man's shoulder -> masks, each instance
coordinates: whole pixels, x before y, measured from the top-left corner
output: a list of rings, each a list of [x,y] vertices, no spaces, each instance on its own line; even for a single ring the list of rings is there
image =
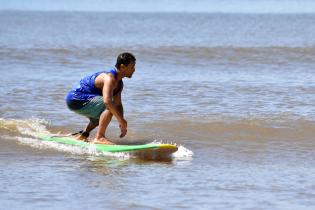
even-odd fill
[[[116,80],[114,75],[111,74],[107,72],[102,72],[102,73],[98,75],[96,79],[101,78],[102,81],[109,82],[114,82]]]

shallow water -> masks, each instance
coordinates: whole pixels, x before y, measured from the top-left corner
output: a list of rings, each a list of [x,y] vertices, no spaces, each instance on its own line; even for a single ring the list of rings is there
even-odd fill
[[[315,41],[314,14],[286,15],[174,13],[127,13],[125,19],[117,19],[117,13],[41,12],[0,12],[0,134],[0,181],[1,187],[0,199],[3,209],[37,209],[67,209],[75,206],[79,209],[93,208],[126,209],[186,209],[313,209],[315,205],[314,168],[315,84]],[[140,141],[174,142],[182,147],[169,162],[144,161],[124,155],[97,154],[76,148],[53,144],[46,144],[33,137],[40,132],[55,133],[59,131],[69,133],[83,128],[87,120],[67,110],[64,100],[66,93],[86,74],[113,66],[118,53],[126,50],[133,52],[137,58],[137,69],[133,78],[125,81],[123,101],[129,128],[125,140],[129,142]],[[108,136],[119,142],[117,124],[115,120],[109,128]]]

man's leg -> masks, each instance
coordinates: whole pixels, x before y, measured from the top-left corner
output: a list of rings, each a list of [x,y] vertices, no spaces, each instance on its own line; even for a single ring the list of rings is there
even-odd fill
[[[88,137],[90,132],[99,125],[99,120],[98,120],[105,109],[105,107],[102,96],[95,96],[89,101],[84,103],[84,105],[81,109],[77,110],[75,110],[75,112],[86,117],[90,119],[90,121],[88,125],[86,126],[85,131],[78,136],[77,139],[82,140],[86,140]]]
[[[112,114],[109,110],[105,110],[101,115],[99,121],[99,127],[96,136],[95,143],[112,144],[112,142],[108,139],[105,136],[106,130],[111,120],[113,115]]]
[[[81,140],[87,140],[88,137],[90,132],[95,128],[98,126],[99,122],[98,120],[90,119],[89,123],[86,128],[85,131],[78,136],[77,135],[76,139]]]

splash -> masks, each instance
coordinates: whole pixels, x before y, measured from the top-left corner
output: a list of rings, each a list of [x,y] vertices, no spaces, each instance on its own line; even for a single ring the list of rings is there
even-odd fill
[[[191,159],[193,157],[194,153],[190,150],[181,145],[179,146],[178,147],[178,151],[173,154],[173,157],[176,159]]]
[[[120,153],[100,152],[96,151],[95,146],[94,144],[90,144],[89,148],[84,148],[70,145],[62,144],[55,142],[42,141],[36,138],[21,137],[17,137],[17,140],[22,144],[30,146],[35,148],[42,149],[53,149],[64,152],[77,155],[83,155],[100,156],[113,157],[121,159],[128,159],[131,157],[130,154],[126,153]]]
[[[15,133],[17,132],[18,133],[24,135],[31,136],[35,137],[38,133],[49,134],[49,132],[47,128],[50,124],[49,122],[43,119],[34,118],[22,120],[18,119],[6,119],[0,118],[0,129]]]
[[[182,145],[178,145],[175,143],[167,141],[168,142],[166,142],[161,139],[156,139],[150,143],[155,144],[172,144],[177,146],[178,148],[178,150],[173,154],[172,155],[173,158],[178,159],[190,159],[192,158],[194,154],[193,152]]]
[[[58,151],[79,155],[85,155],[100,156],[113,157],[121,159],[128,159],[136,157],[135,153],[131,152],[117,152],[113,153],[109,152],[101,152],[96,150],[95,145],[91,143],[88,148],[83,148],[78,146],[68,145],[55,142],[43,141],[37,138],[38,134],[53,135],[55,134],[50,133],[47,127],[51,124],[46,120],[34,118],[24,120],[12,119],[4,119],[0,118],[0,130],[5,130],[11,132],[12,135],[7,136],[6,139],[11,139],[18,140],[19,143],[40,149],[54,149]],[[179,146],[178,151],[172,154],[172,158],[180,159],[194,156],[193,155],[193,152],[189,150],[183,146]],[[155,140],[151,143],[158,144],[164,144],[163,140]]]
[[[0,131],[7,131],[12,135],[6,135],[6,139],[17,140],[19,143],[40,149],[52,149],[73,154],[82,155],[104,156],[108,156],[123,159],[129,159],[131,156],[127,153],[118,153],[100,152],[96,151],[95,147],[92,143],[88,148],[84,148],[76,146],[61,144],[56,142],[52,142],[42,141],[37,138],[38,134],[53,135],[47,128],[51,123],[43,119],[34,118],[22,120],[18,119],[6,119],[0,118]]]

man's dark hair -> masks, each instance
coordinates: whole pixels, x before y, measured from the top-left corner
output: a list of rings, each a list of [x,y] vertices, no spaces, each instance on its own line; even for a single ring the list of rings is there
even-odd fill
[[[123,64],[126,66],[127,66],[131,63],[135,63],[136,61],[136,59],[134,55],[128,52],[123,52],[125,53],[122,53],[118,55],[116,65],[115,65],[117,69],[120,69],[122,63]]]

